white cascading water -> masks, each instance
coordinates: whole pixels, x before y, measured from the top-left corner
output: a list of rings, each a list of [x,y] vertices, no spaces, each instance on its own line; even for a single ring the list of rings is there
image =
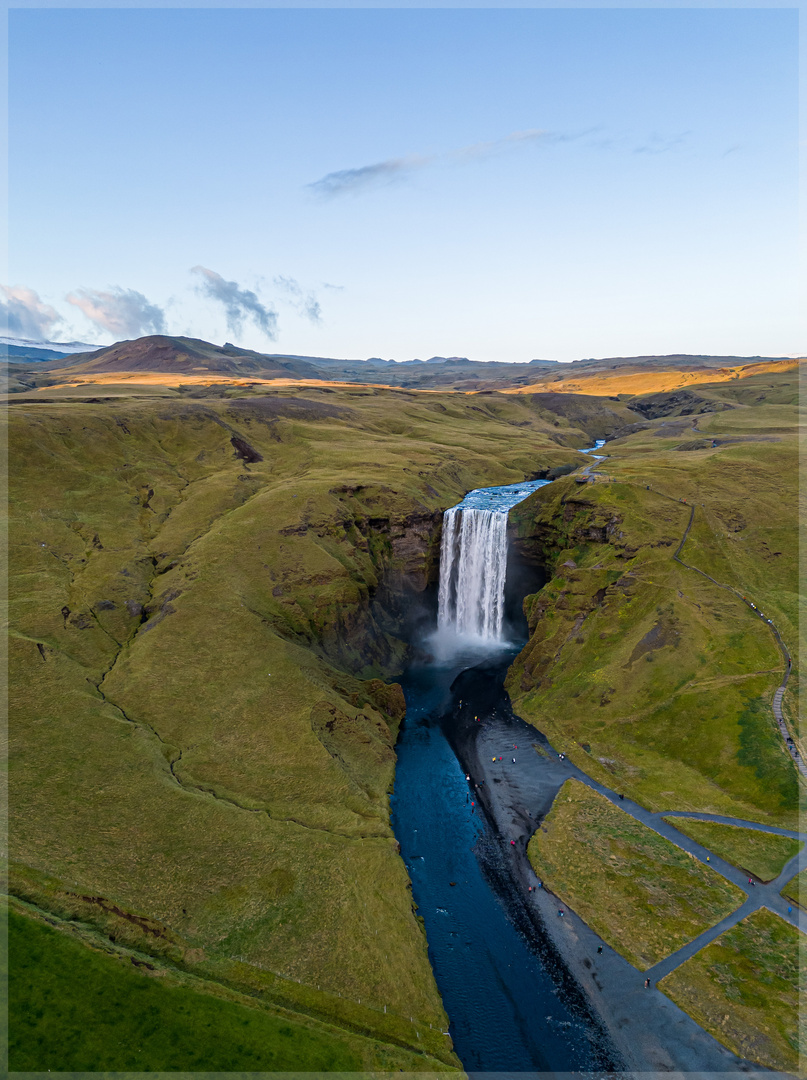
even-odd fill
[[[443,518],[438,603],[438,634],[455,640],[473,638],[485,643],[503,642],[504,624],[504,595],[507,560],[507,527],[509,510],[550,481],[536,480],[505,486],[477,489],[468,493],[460,504],[445,511]],[[604,445],[604,440],[596,440],[594,447],[581,452],[590,453]],[[596,461],[603,460],[599,455],[593,455]],[[448,645],[448,654],[456,647]]]
[[[504,592],[507,556],[507,512],[455,506],[445,512],[443,520],[438,608],[438,630],[476,637],[486,641],[502,641],[504,610]]]

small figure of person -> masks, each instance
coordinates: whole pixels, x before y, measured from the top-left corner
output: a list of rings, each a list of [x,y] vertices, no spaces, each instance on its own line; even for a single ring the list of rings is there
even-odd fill
[[[603,945],[599,945],[597,949],[597,953],[600,954],[603,952]]]

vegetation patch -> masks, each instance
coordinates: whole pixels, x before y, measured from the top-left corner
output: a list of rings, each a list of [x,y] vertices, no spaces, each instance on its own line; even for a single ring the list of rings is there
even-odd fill
[[[710,1033],[735,1053],[767,1068],[789,1072],[800,1072],[799,1047],[805,1045],[807,1030],[799,1010],[799,995],[807,990],[807,967],[801,932],[768,910],[760,909],[729,930],[660,981],[658,986]]]
[[[643,971],[678,949],[739,906],[745,896],[740,890],[678,847],[640,823],[579,781],[569,779],[559,792],[551,810],[529,842],[528,855],[538,877],[605,940]]]
[[[686,835],[691,837],[715,854],[764,882],[768,882],[777,877],[787,863],[803,846],[803,842],[791,838],[716,822],[700,821],[677,817],[670,817],[663,819]]]
[[[580,457],[553,440],[557,428],[527,402],[506,398],[485,402],[482,428],[475,398],[360,389],[355,392],[277,392],[247,399],[121,396],[107,402],[19,402],[8,418],[14,516],[11,526],[11,892],[46,911],[88,922],[110,938],[274,1001],[308,995],[320,1017],[408,1041],[454,1063],[443,1009],[388,814],[403,696],[391,680],[405,662],[403,611],[435,580],[440,513],[474,486],[510,482]],[[567,425],[571,445],[587,441]]]
[[[796,903],[803,908],[807,908],[807,869],[792,878],[784,887],[781,891],[782,895]]]
[[[9,915],[9,1067],[13,1072],[178,1071],[192,1072],[265,1071],[322,1072],[396,1068],[441,1070],[443,1063],[357,1036],[291,1013],[268,1009],[245,997],[186,978],[140,955],[98,950],[33,918],[11,911]]]
[[[774,622],[795,661],[783,706],[795,729],[799,674],[796,415],[793,408],[763,403],[754,408],[699,415],[696,426],[710,437],[709,449],[687,455],[674,452],[682,433],[667,432],[662,420],[606,444],[597,482],[582,487],[566,477],[540,490],[510,511],[518,548],[549,569],[547,584],[525,602],[531,637],[507,676],[513,708],[591,775],[655,810],[697,810],[796,828],[805,789],[773,718],[771,703],[785,666],[767,618]],[[678,561],[673,557],[692,521]],[[675,420],[691,430],[693,419]],[[704,577],[735,588],[740,596]]]

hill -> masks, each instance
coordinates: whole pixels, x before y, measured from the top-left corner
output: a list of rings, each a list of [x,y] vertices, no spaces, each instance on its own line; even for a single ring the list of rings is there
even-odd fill
[[[217,346],[198,339],[154,335],[67,357],[52,359],[36,356],[37,364],[15,372],[11,391],[72,381],[110,383],[110,375],[120,374],[130,381],[148,376],[152,383],[159,374],[172,375],[174,386],[180,376],[195,384],[217,378],[272,380],[276,379],[397,386],[409,389],[474,391],[495,390],[516,393],[583,393],[593,396],[616,396],[664,391],[706,382],[723,381],[792,368],[799,362],[788,358],[736,357],[693,355],[619,357],[579,360],[568,363],[539,359],[523,364],[474,361],[464,357],[432,357],[427,360],[396,361],[373,358],[366,361],[257,352],[228,344]],[[14,360],[25,361],[22,353]]]
[[[229,345],[219,347],[198,339],[154,335],[130,341],[123,341],[90,353],[76,353],[66,363],[63,358],[42,366],[45,370],[85,375],[113,372],[151,372],[196,374],[204,372],[236,376],[261,375],[265,377],[296,375],[305,378],[317,377],[319,373],[315,367],[302,359],[271,358],[263,354]]]
[[[204,400],[130,397],[104,402],[19,403],[8,410],[12,522],[11,889],[24,911],[64,927],[85,926],[86,945],[128,950],[133,961],[191,974],[213,993],[224,987],[247,995],[275,1016],[280,1009],[365,1035],[377,1048],[362,1060],[379,1068],[391,1046],[405,1049],[408,1069],[456,1065],[406,872],[390,827],[388,795],[394,779],[396,733],[404,711],[401,690],[389,681],[403,664],[407,621],[417,617],[435,575],[441,512],[473,486],[512,481],[579,460],[586,433],[517,399],[423,395],[359,388]]]

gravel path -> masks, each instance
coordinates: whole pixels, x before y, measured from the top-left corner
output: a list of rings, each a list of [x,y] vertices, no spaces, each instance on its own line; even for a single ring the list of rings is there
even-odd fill
[[[501,699],[484,702],[484,694],[473,693],[473,710],[468,701],[445,720],[447,733],[469,777],[472,794],[485,809],[510,864],[512,887],[521,893],[526,910],[558,949],[569,969],[600,1016],[632,1072],[732,1072],[770,1074],[754,1063],[739,1058],[719,1043],[654,985],[658,978],[651,976],[652,987],[644,989],[647,976],[609,946],[581,919],[546,888],[537,888],[538,880],[526,857],[526,846],[541,817],[549,810],[559,788],[571,775],[599,790],[627,812],[641,811],[644,824],[655,816],[597,784],[566,760],[561,761],[535,729],[513,714]],[[701,847],[662,822],[657,831],[697,848]],[[736,867],[729,869],[746,884],[748,911],[760,905]],[[463,696],[461,675],[456,699]]]
[[[499,681],[503,672],[493,662],[462,674],[454,684],[454,707],[444,718],[446,732],[468,777],[471,796],[483,807],[492,824],[510,868],[511,887],[521,894],[525,908],[557,947],[569,969],[601,1017],[632,1071],[767,1072],[731,1053],[656,988],[657,981],[754,910],[764,906],[807,934],[807,916],[778,892],[807,861],[804,851],[791,858],[776,879],[767,885],[747,875],[661,819],[666,815],[713,820],[807,841],[807,834],[730,817],[682,811],[652,812],[594,780],[558,752],[535,728],[513,714]],[[526,856],[527,843],[564,782],[572,777],[592,788],[634,818],[705,863],[743,890],[746,899],[734,912],[647,972],[641,972],[602,940],[588,925],[546,888],[537,888],[538,880]],[[646,977],[653,985],[645,990]]]

